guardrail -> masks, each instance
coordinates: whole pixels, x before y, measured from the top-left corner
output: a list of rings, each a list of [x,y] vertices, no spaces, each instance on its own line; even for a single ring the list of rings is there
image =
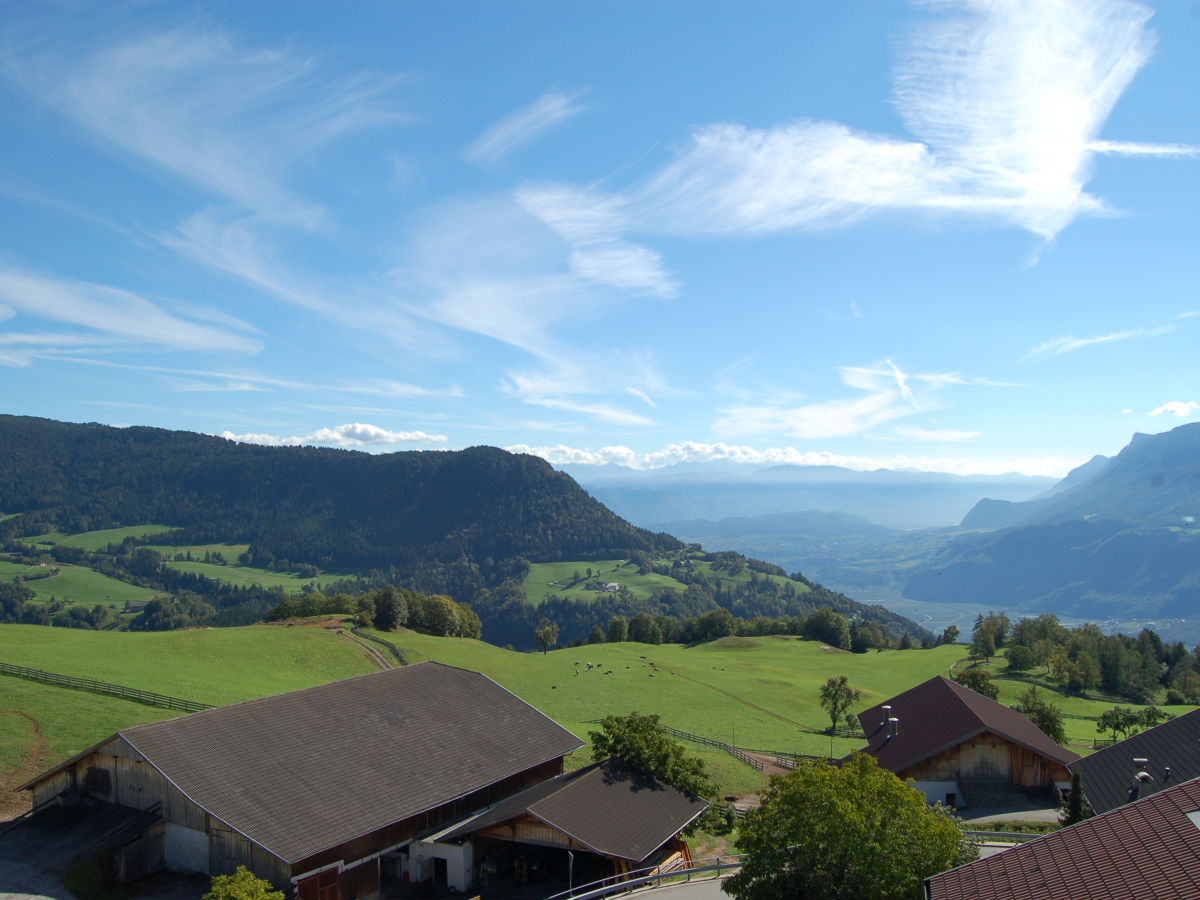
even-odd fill
[[[5,674],[51,685],[70,688],[115,697],[162,708],[191,712],[214,708],[212,705],[190,701],[129,687],[89,679],[63,675],[0,662],[0,674]]]
[[[730,872],[741,867],[742,855],[733,855],[725,857],[714,857],[695,860],[680,867],[660,872],[656,866],[631,871],[622,875],[615,875],[552,895],[544,900],[594,900],[640,887],[663,887],[690,881],[694,875],[719,876],[721,872]]]

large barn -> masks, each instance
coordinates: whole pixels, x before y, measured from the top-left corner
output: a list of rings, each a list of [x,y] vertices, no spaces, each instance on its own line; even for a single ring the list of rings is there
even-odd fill
[[[861,713],[858,718],[870,744],[862,751],[871,755],[884,767],[901,777],[912,779],[930,802],[939,801],[956,808],[968,805],[972,788],[998,786],[1018,789],[1069,788],[1070,774],[1067,767],[1080,757],[1054,742],[1022,714],[940,675]]]
[[[581,746],[580,740],[491,679],[472,671],[427,662],[125,729],[24,785],[33,792],[34,811],[88,804],[141,812],[123,832],[115,863],[127,881],[158,869],[223,875],[242,865],[309,900],[368,899],[379,895],[382,857],[563,772],[563,756]],[[445,883],[463,890],[475,872],[470,845],[422,844],[422,859],[402,857],[414,870],[439,868]]]

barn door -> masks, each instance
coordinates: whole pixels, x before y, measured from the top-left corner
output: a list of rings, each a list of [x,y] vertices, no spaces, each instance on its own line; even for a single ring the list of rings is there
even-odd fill
[[[299,900],[339,900],[339,872],[337,868],[330,868],[298,882],[298,890]]]

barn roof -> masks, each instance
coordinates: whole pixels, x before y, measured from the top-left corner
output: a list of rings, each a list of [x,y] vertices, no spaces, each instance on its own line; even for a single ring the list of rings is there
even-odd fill
[[[1141,767],[1134,767],[1133,758],[1148,759],[1146,769],[1154,780],[1138,783],[1138,795],[1143,798],[1193,778],[1200,776],[1200,710],[1194,710],[1098,751],[1075,762],[1071,768],[1081,774],[1084,795],[1096,813],[1107,812],[1130,801],[1134,775]]]
[[[510,798],[443,834],[440,838],[447,840],[468,835],[525,814],[531,815],[598,854],[640,863],[707,809],[707,802],[626,766],[618,760],[610,759],[544,782]]]
[[[1078,760],[1079,756],[1055,743],[1022,714],[942,676],[937,676],[859,714],[858,719],[870,742],[864,751],[875,757],[881,766],[897,773],[984,732],[993,733],[1064,766]],[[883,721],[883,705],[892,706],[891,715],[899,719],[896,736],[889,737],[890,729]]]
[[[978,900],[1056,900],[1065,896],[1081,900],[1119,897],[1134,900],[1163,900],[1197,896],[1195,862],[1200,856],[1200,779],[1193,780],[982,860],[936,875],[926,880],[926,896],[932,900],[969,897]]]
[[[196,804],[289,864],[450,801],[578,748],[583,742],[518,697],[482,674],[433,662],[424,662],[126,729],[118,734]]]

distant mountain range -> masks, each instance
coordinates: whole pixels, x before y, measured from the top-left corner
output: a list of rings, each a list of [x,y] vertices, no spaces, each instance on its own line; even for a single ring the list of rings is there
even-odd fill
[[[1154,436],[1136,434],[1128,446],[1112,459],[1096,458],[1068,475],[1063,490],[1023,503],[982,502],[964,518],[963,527],[972,531],[951,538],[906,584],[904,594],[912,599],[942,601],[967,591],[980,603],[1018,608],[1038,608],[1089,618],[1136,615],[1186,618],[1200,613],[1200,422]]]
[[[1113,458],[1098,456],[1069,473],[1064,479],[1024,500],[993,496],[978,500],[956,527],[903,532],[879,528],[876,522],[845,515],[855,506],[830,495],[827,508],[841,513],[807,511],[777,515],[663,522],[660,527],[684,539],[745,553],[782,565],[799,568],[833,588],[860,596],[892,596],[941,604],[972,603],[1018,611],[1054,611],[1066,616],[1091,619],[1200,618],[1200,422],[1155,435],[1136,434],[1126,448]]]
[[[998,476],[964,476],[929,472],[888,470],[858,471],[839,467],[783,465],[759,469],[743,466],[732,468],[727,464],[690,465],[644,471],[600,469],[593,467],[568,468],[592,496],[629,521],[642,526],[656,528],[662,523],[758,516],[811,510],[847,513],[887,527],[906,529],[950,526],[958,523],[981,498],[992,497],[1012,502],[1027,500],[1053,487],[1055,480],[1014,474]]]

